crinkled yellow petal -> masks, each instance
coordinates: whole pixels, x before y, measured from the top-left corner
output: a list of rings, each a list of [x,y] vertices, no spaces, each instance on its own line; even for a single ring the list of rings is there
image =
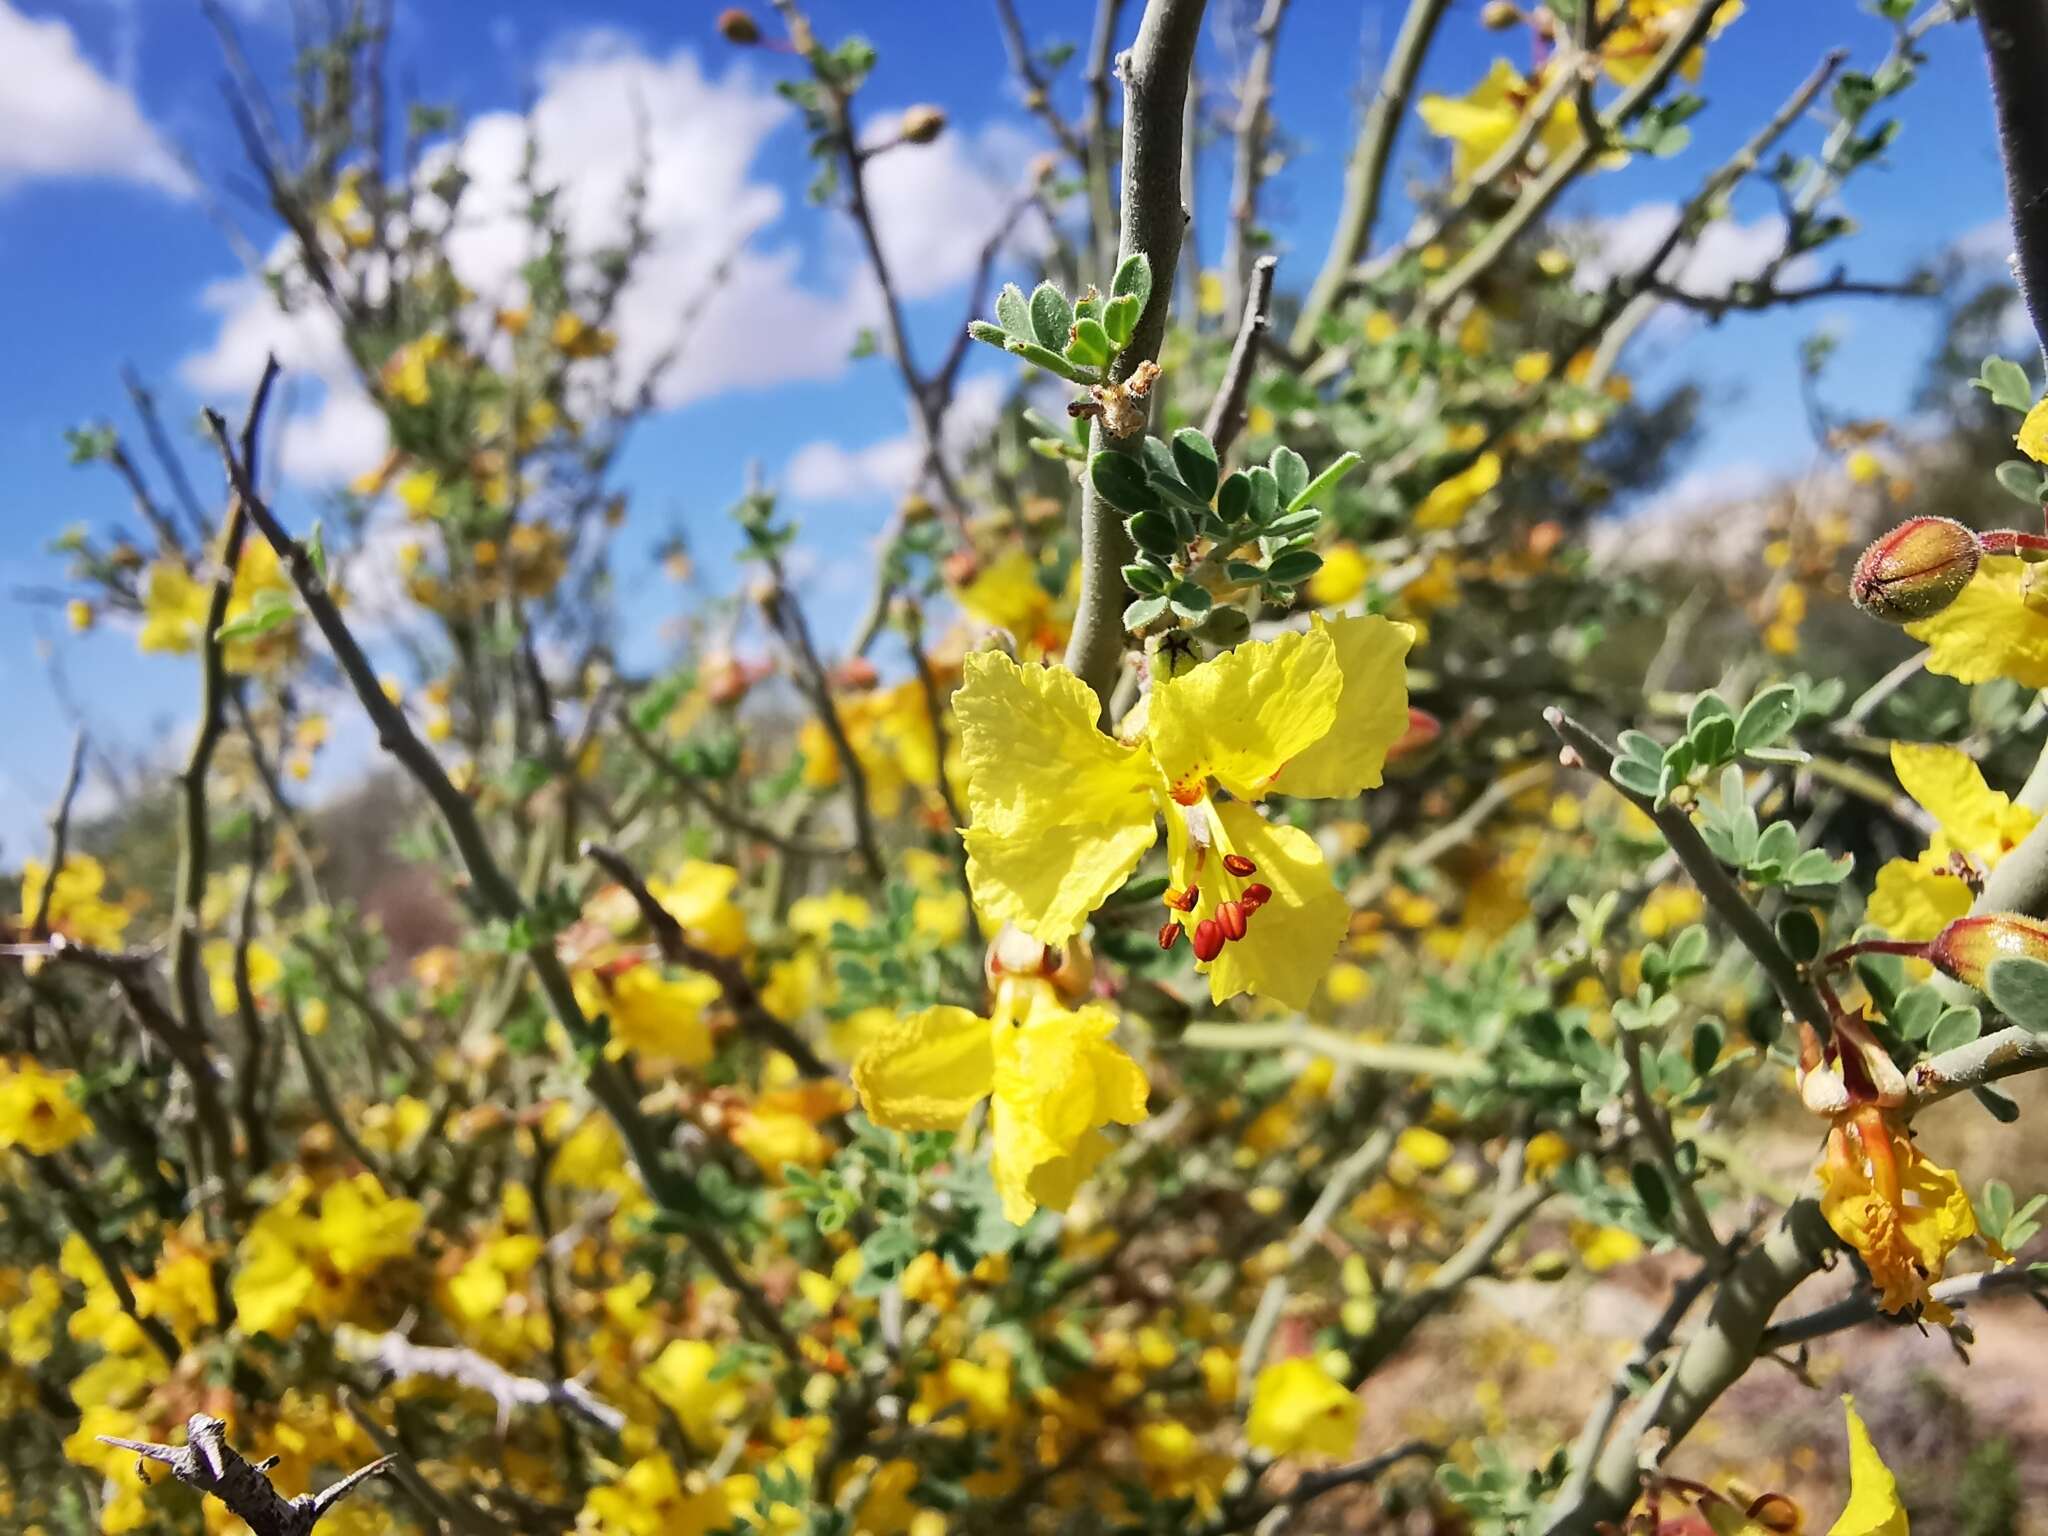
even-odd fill
[[[1899,1497],[1895,1477],[1879,1455],[1865,1425],[1853,1406],[1853,1398],[1843,1397],[1849,1439],[1851,1491],[1847,1505],[1828,1531],[1828,1536],[1909,1536],[1909,1520]]]
[[[1095,727],[1100,705],[1093,691],[1066,669],[1019,665],[998,651],[974,653],[965,658],[963,684],[953,697],[971,822],[964,834],[970,883],[983,913],[1053,945],[1077,933],[1089,914],[1124,880],[1155,839],[1156,778],[1143,751],[1114,741]]]
[[[1934,744],[1894,742],[1890,758],[1900,783],[1910,796],[1935,819],[1952,845],[1980,859],[1994,859],[2030,829],[2037,817],[2024,807],[2014,807],[2008,795],[1988,787],[1976,762],[1955,747]]]
[[[943,1004],[907,1016],[884,1028],[858,1056],[852,1073],[865,1112],[879,1124],[898,1130],[956,1130],[976,1103],[991,1090],[995,1066],[988,1021],[963,1008]]]
[[[1054,1204],[1067,1198],[1102,1155],[1096,1132],[1109,1123],[1135,1124],[1144,1118],[1148,1086],[1141,1069],[1111,1041],[1116,1019],[1107,1009],[1092,1005],[1070,1012],[1048,998],[995,1034],[992,1106],[992,1173],[1008,1219],[1022,1223],[1040,1203]]]
[[[1159,767],[1171,784],[1198,786],[1211,777],[1241,800],[1262,796],[1281,767],[1326,735],[1336,723],[1345,680],[1330,629],[1321,626],[1309,632],[1289,632],[1270,641],[1250,642],[1153,687],[1146,731]]]
[[[1297,1009],[1306,1007],[1327,970],[1349,924],[1349,909],[1314,838],[1295,827],[1270,824],[1249,805],[1232,803],[1214,807],[1230,850],[1254,860],[1258,870],[1248,879],[1267,885],[1274,895],[1250,917],[1245,938],[1227,944],[1207,969],[1214,1003],[1249,992]],[[1211,860],[1211,875],[1200,883],[1200,905],[1185,926],[1214,915],[1217,905],[1230,894]]]
[[[1892,860],[1880,869],[1866,909],[1866,918],[1896,940],[1931,941],[1947,923],[1967,914],[1973,901],[1968,887],[1959,877],[1929,869],[1916,861]]]
[[[1415,636],[1411,627],[1378,617],[1344,617],[1328,623],[1343,680],[1334,727],[1285,765],[1271,787],[1274,793],[1314,798],[1347,798],[1380,785],[1387,752],[1408,728],[1409,718],[1404,660]],[[1315,628],[1325,627],[1320,615],[1311,621]]]
[[[1946,610],[1905,628],[1909,635],[1930,647],[1926,670],[1973,684],[2004,676],[2031,688],[2048,688],[2048,616],[2027,605],[2021,597],[2023,562],[2014,557],[1985,558],[1974,577]]]
[[[1279,1457],[1310,1453],[1339,1457],[1350,1454],[1356,1440],[1362,1408],[1361,1400],[1311,1357],[1297,1357],[1265,1367],[1257,1376],[1246,1424],[1247,1440],[1255,1447]]]
[[[2048,398],[2033,406],[2027,413],[2015,438],[2016,446],[2029,457],[2039,462],[2048,462]]]
[[[1416,508],[1412,521],[1415,529],[1429,531],[1447,529],[1458,524],[1477,501],[1495,488],[1502,477],[1503,465],[1498,453],[1488,451],[1481,454],[1466,468],[1436,485]]]

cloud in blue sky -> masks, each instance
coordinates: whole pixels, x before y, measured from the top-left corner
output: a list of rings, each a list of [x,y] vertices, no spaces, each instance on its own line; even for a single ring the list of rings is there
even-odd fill
[[[847,365],[857,333],[881,322],[880,297],[846,231],[830,246],[823,274],[806,276],[801,247],[779,227],[789,200],[760,164],[765,143],[792,111],[767,82],[741,66],[714,78],[688,47],[657,57],[616,31],[580,33],[544,60],[531,113],[487,112],[426,161],[425,181],[452,157],[468,177],[458,226],[447,243],[456,272],[486,307],[521,303],[520,268],[530,255],[520,174],[529,126],[539,145],[539,179],[559,186],[573,248],[586,254],[624,239],[628,180],[644,150],[650,252],[617,309],[624,378],[634,388],[686,329],[686,345],[653,391],[658,407],[671,409],[723,393],[836,377]],[[180,364],[181,379],[200,394],[229,401],[246,393],[273,351],[297,377],[319,381],[315,399],[283,427],[281,464],[299,482],[333,484],[373,466],[385,451],[383,420],[359,388],[332,317],[313,306],[287,316],[260,278],[242,275],[209,285],[200,302],[219,316],[213,340]],[[935,145],[884,154],[870,164],[874,215],[902,297],[917,301],[956,286],[969,274],[1021,183],[1035,146],[1022,130],[999,121],[974,134],[948,134]],[[1025,224],[1017,241],[1029,245],[1038,233]]]
[[[31,18],[0,0],[0,192],[28,180],[93,177],[140,183],[183,199],[193,192],[190,176],[145,116],[129,90],[108,77],[83,53],[71,28],[60,20]]]

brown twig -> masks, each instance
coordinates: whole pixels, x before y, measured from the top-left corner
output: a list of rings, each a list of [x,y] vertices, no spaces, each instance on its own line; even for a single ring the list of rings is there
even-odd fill
[[[65,778],[55,810],[49,819],[51,845],[46,875],[27,931],[31,938],[48,937],[48,923],[58,879],[66,860],[69,829],[74,800],[81,783],[87,737],[82,729],[75,734]]]
[[[1246,418],[1246,404],[1261,344],[1270,326],[1270,306],[1278,258],[1267,254],[1254,263],[1240,325],[1223,377],[1204,424],[1204,431],[1214,446],[1219,462],[1223,460]]]
[[[378,1334],[344,1326],[337,1339],[343,1354],[364,1361],[393,1380],[408,1381],[424,1378],[447,1380],[486,1394],[497,1407],[501,1435],[515,1407],[564,1405],[614,1435],[626,1425],[626,1415],[577,1381],[522,1377],[470,1349],[416,1344],[395,1331]]]
[[[739,961],[714,954],[691,941],[677,919],[661,904],[629,862],[614,849],[594,841],[584,841],[581,854],[599,866],[632,897],[649,926],[665,962],[701,972],[715,980],[741,1028],[770,1047],[787,1054],[805,1076],[824,1078],[836,1076],[833,1070],[789,1024],[767,1008]]]
[[[455,786],[399,706],[386,695],[370,661],[334,601],[308,551],[286,531],[251,483],[248,459],[236,455],[219,414],[208,411],[207,422],[239,501],[275,550],[378,735],[379,742],[420,785],[436,808],[486,912],[509,927],[531,926],[526,902],[500,865],[471,803]],[[654,1126],[642,1112],[630,1074],[602,1050],[603,1040],[584,1015],[550,933],[536,929],[523,952],[554,1015],[586,1064],[586,1085],[615,1125],[652,1198],[678,1220],[686,1240],[711,1270],[739,1299],[741,1312],[763,1337],[794,1356],[794,1341],[780,1317],[724,1245],[718,1233],[700,1219],[694,1180],[672,1160]]]
[[[365,1482],[385,1472],[392,1459],[380,1458],[351,1473],[316,1494],[304,1494],[288,1501],[278,1494],[265,1473],[275,1464],[275,1457],[257,1465],[246,1461],[226,1440],[226,1421],[195,1413],[187,1423],[188,1442],[182,1448],[108,1435],[95,1436],[100,1442],[165,1465],[178,1480],[218,1500],[258,1536],[307,1536],[324,1516]]]

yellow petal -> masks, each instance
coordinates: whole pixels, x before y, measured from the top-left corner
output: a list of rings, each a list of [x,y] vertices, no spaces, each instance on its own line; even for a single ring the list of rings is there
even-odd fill
[[[2007,834],[2015,828],[2014,808],[2007,794],[1990,789],[1973,759],[1956,748],[1941,745],[1895,742],[1891,749],[1891,760],[1902,787],[1924,809],[1934,817],[1951,844],[1982,860],[1993,860],[2005,851]],[[2020,807],[2025,824],[2017,827],[2019,837],[2032,828],[2033,814]]]
[[[1155,778],[1141,750],[1115,742],[1095,727],[1100,707],[1095,693],[1066,669],[1021,665],[992,650],[965,658],[963,684],[954,696],[971,824],[964,834],[970,883],[982,912],[1052,945],[1070,939],[1155,841]]]
[[[1153,686],[1146,732],[1161,769],[1173,785],[1196,785],[1211,777],[1240,799],[1258,799],[1282,767],[1325,735],[1337,721],[1337,704],[1346,684],[1330,630],[1320,627],[1307,633],[1290,632],[1270,641],[1252,642]]]
[[[1479,455],[1467,468],[1436,485],[1417,507],[1413,517],[1413,526],[1419,530],[1439,530],[1456,526],[1479,499],[1494,489],[1501,479],[1503,466],[1499,454],[1489,451]]]
[[[1926,869],[1914,861],[1892,860],[1879,869],[1874,890],[1867,904],[1866,918],[1895,939],[1923,941],[1934,938],[1948,922],[1967,914],[1973,901],[1968,887],[1959,877]]]
[[[1946,609],[1928,619],[1906,626],[1906,633],[1930,647],[1926,670],[1973,684],[2004,676],[2036,690],[2048,686],[2048,616],[2025,604],[2020,590],[2025,563],[2014,557],[1985,558],[1972,580]]]
[[[1295,827],[1270,824],[1249,805],[1232,803],[1214,807],[1230,850],[1252,859],[1258,868],[1249,879],[1267,885],[1274,895],[1250,917],[1245,938],[1227,944],[1208,970],[1213,1002],[1248,993],[1272,999],[1297,1010],[1306,1007],[1327,970],[1349,924],[1349,907],[1335,887],[1321,849],[1309,834]],[[1185,926],[1214,915],[1216,905],[1234,893],[1214,868],[1201,883],[1200,904]]]
[[[1827,1536],[1908,1536],[1909,1522],[1897,1491],[1896,1480],[1880,1456],[1849,1396],[1843,1399],[1850,1445],[1851,1492],[1847,1505],[1829,1531]]]
[[[1335,724],[1323,736],[1286,764],[1272,787],[1275,793],[1315,798],[1346,798],[1380,785],[1386,753],[1408,728],[1409,719],[1404,660],[1415,636],[1411,627],[1377,617],[1337,619],[1326,627],[1334,643],[1343,682]],[[1318,616],[1311,623],[1320,629],[1325,622]]]
[[[2048,462],[2048,398],[2033,406],[2027,413],[2015,438],[2015,443],[2024,454],[2038,462]]]
[[[990,1092],[994,1071],[989,1022],[960,1007],[941,1005],[905,1017],[883,1030],[860,1054],[853,1069],[854,1084],[867,1114],[879,1124],[901,1130],[956,1130],[977,1101]]]
[[[1362,1405],[1358,1397],[1329,1374],[1317,1360],[1299,1356],[1267,1367],[1258,1374],[1246,1423],[1247,1438],[1253,1446],[1277,1456],[1289,1456],[1307,1452],[1339,1457],[1349,1454],[1356,1440]]]
[[[1026,1018],[998,1028],[994,1037],[994,1078],[992,1115],[993,1175],[1009,1220],[1022,1223],[1039,1204],[1062,1205],[1107,1148],[1098,1131],[1107,1123],[1136,1124],[1144,1118],[1148,1086],[1142,1070],[1112,1041],[1116,1019],[1107,1009],[1092,1005],[1071,1012],[1058,1005],[1045,988]]]

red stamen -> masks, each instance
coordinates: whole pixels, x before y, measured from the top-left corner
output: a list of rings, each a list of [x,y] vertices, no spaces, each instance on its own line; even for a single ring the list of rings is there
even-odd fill
[[[1192,937],[1192,944],[1197,961],[1212,962],[1221,952],[1226,941],[1223,929],[1215,919],[1204,919],[1197,925]]]
[[[1273,894],[1270,887],[1262,883],[1254,883],[1247,886],[1241,894],[1240,902],[1247,913],[1254,912],[1269,901]]]
[[[1223,864],[1229,874],[1241,878],[1256,873],[1257,867],[1254,861],[1244,856],[1232,853],[1223,855]]]
[[[1171,951],[1182,935],[1182,926],[1177,920],[1169,919],[1161,928],[1158,935],[1159,948],[1163,951]]]
[[[1196,907],[1198,900],[1198,887],[1192,887],[1184,891],[1170,887],[1162,896],[1162,902],[1168,907],[1181,912],[1190,912]]]
[[[1235,941],[1244,938],[1247,930],[1247,913],[1241,902],[1232,900],[1222,903],[1217,910],[1216,918],[1223,929],[1228,940]]]

